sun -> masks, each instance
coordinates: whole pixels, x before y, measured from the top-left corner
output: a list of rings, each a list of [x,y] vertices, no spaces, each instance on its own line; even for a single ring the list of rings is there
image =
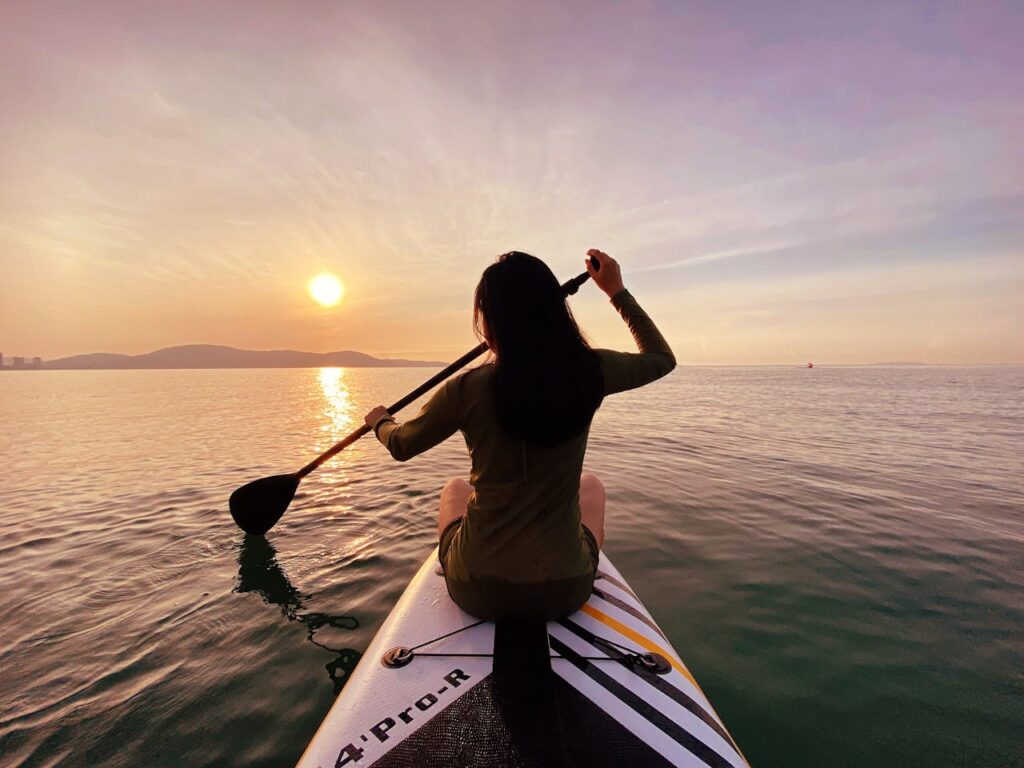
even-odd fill
[[[316,302],[325,307],[333,307],[339,303],[344,294],[344,288],[341,282],[335,275],[328,273],[322,273],[311,278],[308,284],[308,293]]]

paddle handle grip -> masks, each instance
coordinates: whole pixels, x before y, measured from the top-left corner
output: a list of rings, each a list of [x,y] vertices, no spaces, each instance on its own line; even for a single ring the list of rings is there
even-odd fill
[[[454,373],[487,351],[488,345],[483,342],[450,364],[412,391],[387,408],[388,412],[393,415],[448,378]],[[364,424],[316,458],[297,472],[298,479],[303,478],[315,470],[325,462],[371,431],[371,427]],[[585,272],[563,283],[561,287],[566,296],[574,295],[589,278],[589,273]],[[591,263],[597,268],[596,259],[591,258]]]

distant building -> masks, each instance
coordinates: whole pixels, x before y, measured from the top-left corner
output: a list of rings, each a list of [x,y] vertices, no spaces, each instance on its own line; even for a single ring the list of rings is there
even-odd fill
[[[42,358],[37,356],[30,359],[22,356],[16,356],[8,359],[10,364],[4,366],[5,359],[0,352],[0,370],[43,370],[43,362]]]

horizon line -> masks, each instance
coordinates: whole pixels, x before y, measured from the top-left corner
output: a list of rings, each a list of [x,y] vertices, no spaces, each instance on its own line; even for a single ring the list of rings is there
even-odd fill
[[[385,364],[373,365],[301,365],[257,366],[156,366],[132,368],[111,368],[105,367],[83,368],[53,368],[28,366],[17,368],[5,365],[0,370],[5,372],[74,371],[146,371],[169,370],[303,370],[392,368],[396,369],[443,368],[449,363],[434,361],[416,361],[420,365],[386,365],[390,362],[398,362],[402,359],[375,358]],[[809,369],[805,363],[677,363],[677,368],[794,368],[808,370],[823,368],[885,367],[898,368],[903,367],[926,368],[1024,367],[1024,361],[1014,362],[907,362],[842,363],[816,363]]]

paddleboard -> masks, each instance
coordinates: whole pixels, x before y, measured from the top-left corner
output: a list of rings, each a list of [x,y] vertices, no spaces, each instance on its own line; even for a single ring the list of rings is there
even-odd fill
[[[511,766],[603,766],[747,768],[747,762],[686,666],[629,585],[603,552],[592,595],[580,611],[557,622],[483,623],[458,608],[448,596],[435,553],[426,560],[375,637],[300,760],[298,768],[399,768],[455,768]]]

